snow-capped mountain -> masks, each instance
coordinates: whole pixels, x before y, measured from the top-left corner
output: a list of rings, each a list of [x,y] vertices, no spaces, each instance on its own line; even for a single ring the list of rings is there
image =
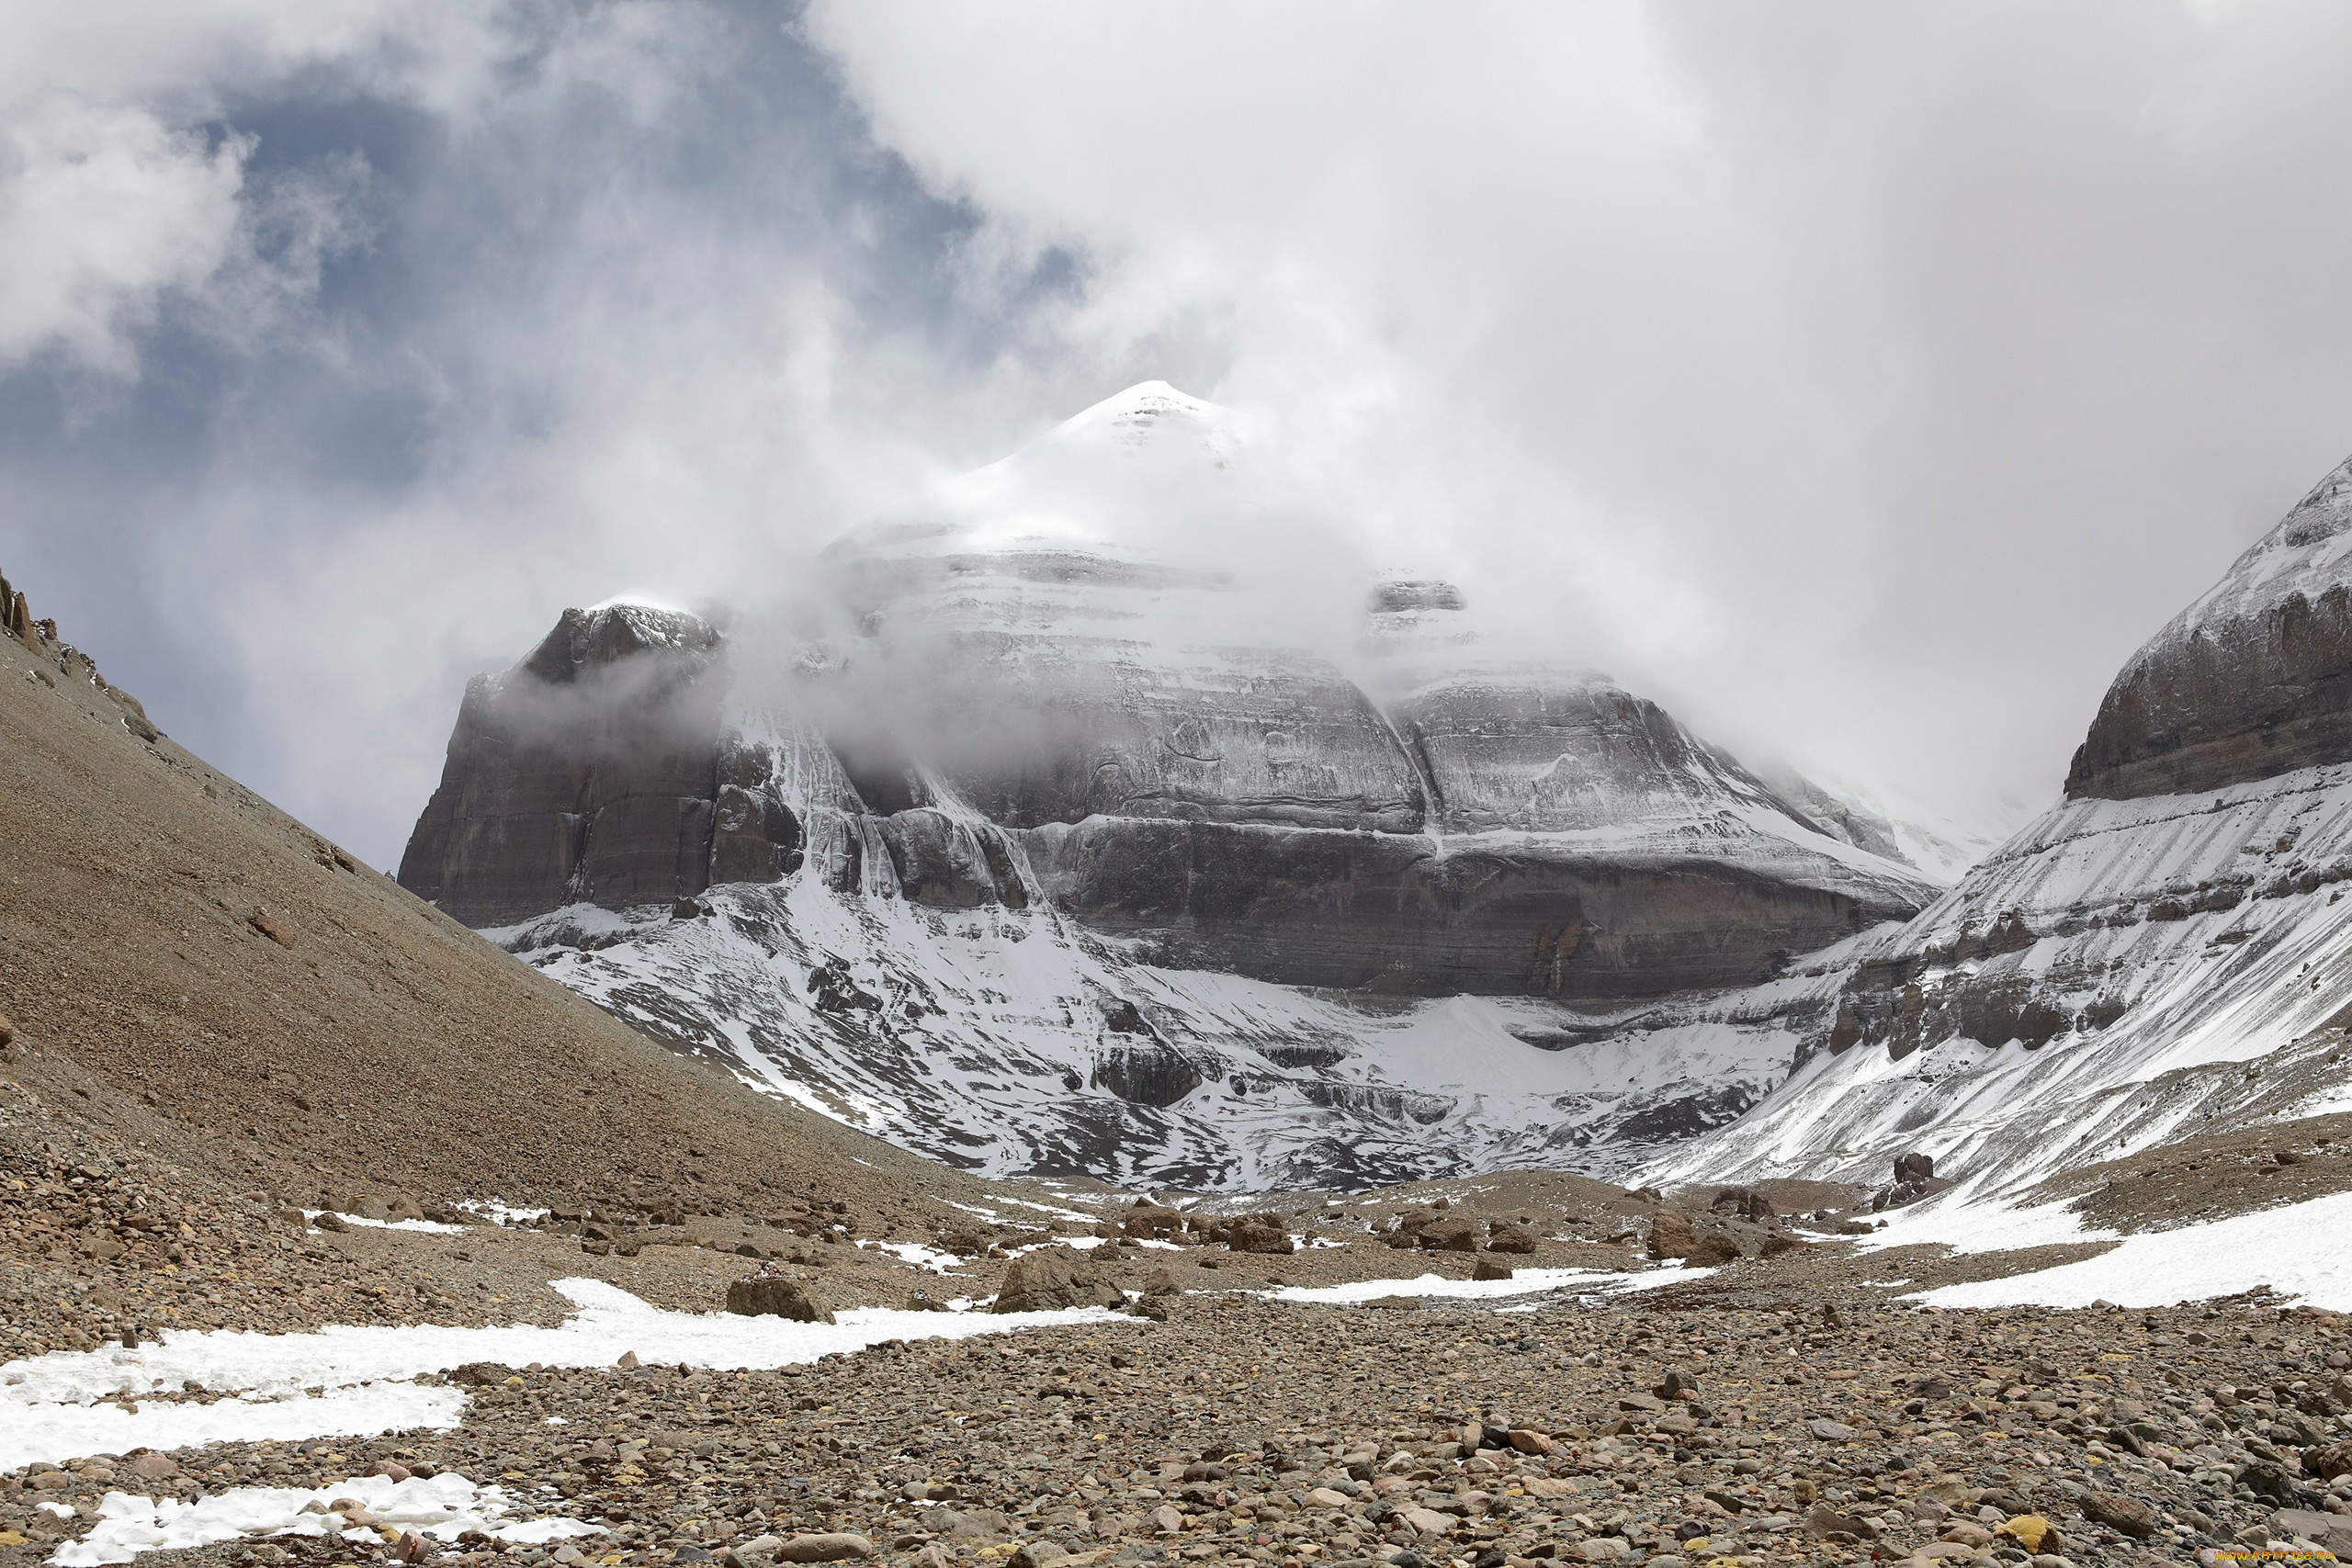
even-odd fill
[[[1951,891],[1904,925],[1867,934],[1807,962],[1807,974],[1738,1004],[1802,1064],[1792,1079],[1742,1122],[1664,1156],[1653,1173],[1731,1179],[1784,1172],[1877,1179],[1893,1153],[1915,1146],[1996,1190],[2199,1130],[2352,1106],[2343,1025],[2352,1000],[2352,918],[2342,901],[2352,867],[2352,461],[2332,472],[2211,591],[2154,637],[2119,673],[2075,762],[2067,799],[1974,866]]]
[[[1199,1185],[1363,1181],[1508,1163],[1622,1167],[1649,1148],[1736,1116],[1785,1072],[1788,1053],[1736,1028],[1687,1030],[1666,1046],[1646,1031],[1695,998],[1770,979],[1802,954],[1917,911],[1938,886],[1815,818],[1648,701],[1598,674],[1489,656],[1457,591],[1424,578],[1382,581],[1329,636],[1289,596],[1161,541],[1240,536],[1257,507],[1243,429],[1227,412],[1151,382],[1089,410],[1020,453],[948,487],[927,510],[860,528],[825,554],[817,607],[744,606],[727,629],[642,606],[572,612],[516,670],[470,687],[443,779],[403,861],[401,880],[662,1039],[729,1059],[746,1077],[926,1151],[996,1172],[1082,1169]]]

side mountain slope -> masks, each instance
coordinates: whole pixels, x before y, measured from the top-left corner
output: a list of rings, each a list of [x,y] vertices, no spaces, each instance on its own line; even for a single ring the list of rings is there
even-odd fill
[[[681,1060],[400,888],[173,741],[49,624],[26,620],[17,597],[0,655],[0,995],[15,1075],[29,1085],[65,1074],[76,1088],[55,1096],[98,1127],[139,1125],[141,1140],[168,1139],[229,1181],[311,1203],[322,1190],[401,1193],[421,1203],[487,1202],[764,1213],[810,1200],[854,1202],[862,1214],[946,1214],[939,1201],[972,1191],[969,1181]],[[11,1135],[39,1142],[41,1127],[26,1122]]]
[[[2331,632],[2352,589],[2352,464],[2336,468],[2206,594],[2155,636],[2119,673],[2075,762],[2066,799],[1971,869],[1954,888],[1905,924],[1871,932],[1807,962],[1801,976],[1727,1000],[1719,1012],[1789,1042],[1790,1080],[1746,1119],[1663,1157],[1653,1176],[1741,1179],[1776,1173],[1880,1180],[1893,1156],[1916,1148],[1988,1190],[2022,1190],[2052,1173],[2236,1125],[2323,1114],[2352,1106],[2344,1026],[2352,1014],[2352,923],[2343,901],[2352,865],[2352,644]]]

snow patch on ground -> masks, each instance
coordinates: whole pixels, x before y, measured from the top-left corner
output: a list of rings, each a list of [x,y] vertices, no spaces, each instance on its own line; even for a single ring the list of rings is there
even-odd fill
[[[343,1214],[338,1216],[346,1224],[402,1231],[441,1234],[463,1234],[469,1226],[417,1219],[392,1221],[375,1220],[349,1214]],[[314,1224],[322,1214],[330,1211],[304,1210],[305,1219]]]
[[[859,1247],[888,1253],[911,1265],[939,1272],[959,1265],[962,1260],[953,1255],[918,1243],[862,1240],[856,1244]]]
[[[347,1539],[338,1516],[302,1511],[305,1506],[356,1498],[385,1527],[448,1542],[466,1530],[478,1530],[502,1540],[529,1544],[605,1532],[603,1527],[568,1518],[507,1519],[509,1509],[522,1505],[497,1486],[481,1486],[452,1472],[396,1482],[381,1476],[354,1477],[322,1489],[242,1487],[187,1503],[111,1492],[98,1505],[99,1522],[84,1540],[64,1544],[48,1562],[71,1568],[128,1562],[143,1551],[191,1548],[232,1539],[286,1535]],[[356,1529],[349,1538],[373,1539]]]
[[[2118,1232],[2090,1229],[2066,1203],[2052,1203],[2019,1209],[1978,1198],[1978,1183],[1973,1181],[1892,1213],[1884,1229],[1855,1240],[1858,1250],[1871,1251],[1915,1245],[1943,1245],[1963,1255],[2115,1238]]]
[[[1955,1285],[1920,1293],[1913,1299],[1939,1307],[1987,1307],[2025,1304],[2078,1308],[2101,1300],[2132,1308],[2155,1307],[2233,1294],[2260,1283],[2309,1304],[2335,1311],[2352,1310],[2352,1254],[2338,1239],[2352,1232],[2352,1193],[2338,1193],[2306,1201],[2177,1229],[2124,1236],[2118,1247],[2094,1258],[2008,1278]]]
[[[300,1441],[315,1438],[453,1427],[458,1424],[468,1397],[463,1390],[398,1382],[371,1382],[320,1393],[225,1398],[209,1403],[150,1401],[129,1404],[19,1398],[17,1388],[0,1389],[0,1469],[100,1453],[123,1454],[141,1446],[165,1451],[228,1441]]]
[[[1287,1287],[1266,1292],[1273,1300],[1324,1304],[1351,1304],[1395,1296],[1494,1299],[1561,1289],[1594,1293],[1645,1291],[1707,1277],[1715,1271],[1706,1268],[1671,1268],[1635,1271],[1611,1271],[1569,1269],[1522,1269],[1508,1280],[1465,1280],[1428,1274],[1410,1279],[1378,1279],[1327,1287]]]
[[[570,1279],[552,1285],[581,1309],[558,1327],[331,1326],[311,1335],[170,1331],[140,1347],[52,1354],[0,1364],[0,1469],[143,1446],[165,1450],[220,1440],[296,1439],[456,1425],[465,1398],[458,1390],[420,1388],[411,1379],[477,1360],[578,1368],[609,1366],[628,1351],[712,1369],[746,1370],[809,1363],[831,1352],[852,1352],[886,1339],[953,1338],[1055,1325],[1120,1321],[1100,1309],[981,1315],[863,1308],[842,1312],[836,1325],[801,1324],[777,1317],[667,1312],[599,1280]],[[97,1403],[110,1396],[181,1391],[183,1385],[242,1396],[206,1404],[152,1401],[129,1407]]]

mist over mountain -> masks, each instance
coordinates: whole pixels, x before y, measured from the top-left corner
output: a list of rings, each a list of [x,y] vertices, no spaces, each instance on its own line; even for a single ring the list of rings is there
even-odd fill
[[[1645,1146],[1736,1115],[1773,1081],[1769,1061],[1639,1063],[1618,1083],[1569,1046],[1610,1032],[1589,1015],[1766,979],[1801,954],[1925,906],[1939,881],[1899,857],[1923,833],[1798,777],[1782,792],[1605,673],[1528,657],[1487,639],[1463,592],[1439,579],[1376,574],[1343,556],[1302,566],[1246,544],[1282,507],[1278,464],[1230,413],[1154,381],[1086,410],[1018,454],[944,487],[932,510],[894,515],[844,534],[785,603],[700,615],[627,602],[569,612],[536,653],[470,687],[444,777],[403,857],[402,882],[679,1046],[718,1055],[773,1088],[939,1156],[998,1171],[1105,1169],[1210,1185],[1431,1174],[1615,1141],[1597,1163],[1622,1169]],[[1502,1054],[1476,1075],[1450,1057],[1465,1032]]]

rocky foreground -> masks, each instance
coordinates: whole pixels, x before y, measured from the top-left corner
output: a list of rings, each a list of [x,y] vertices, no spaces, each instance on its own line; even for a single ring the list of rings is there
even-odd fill
[[[593,1522],[603,1533],[540,1545],[405,1540],[349,1504],[340,1536],[234,1541],[140,1559],[359,1564],[414,1553],[446,1562],[763,1564],[854,1556],[922,1564],[1212,1562],[1526,1564],[1550,1560],[1652,1565],[1994,1561],[2041,1567],[2174,1562],[2250,1547],[2352,1549],[2352,1325],[2335,1314],[2246,1300],[2166,1310],[1932,1312],[1861,1299],[1786,1310],[1672,1305],[1673,1297],[1537,1295],[1471,1303],[1408,1297],[1344,1307],[1197,1291],[1162,1296],[1167,1320],[1106,1313],[1094,1323],[953,1340],[914,1338],[769,1372],[713,1371],[650,1364],[583,1371],[472,1365],[453,1375],[477,1387],[460,1427],[362,1441],[248,1444],[36,1465],[0,1480],[0,1562],[45,1558],[111,1490],[189,1497],[241,1485],[334,1487],[371,1472],[458,1473],[526,1498],[517,1514]]]

